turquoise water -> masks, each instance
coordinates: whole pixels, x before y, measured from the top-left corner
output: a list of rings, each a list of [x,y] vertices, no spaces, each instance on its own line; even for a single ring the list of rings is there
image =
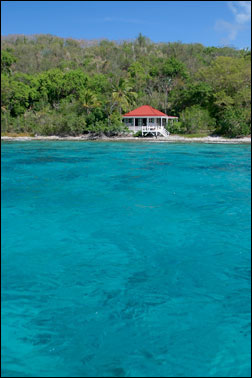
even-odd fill
[[[250,145],[226,145],[102,142],[36,142],[2,143],[2,377],[155,377],[250,377],[250,371]]]

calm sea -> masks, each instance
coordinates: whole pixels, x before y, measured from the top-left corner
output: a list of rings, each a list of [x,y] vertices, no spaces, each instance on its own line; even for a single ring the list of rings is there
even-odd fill
[[[2,377],[248,377],[250,377],[250,286],[251,280],[250,259],[250,161],[251,149],[249,145],[233,145],[97,142],[31,142],[2,143]]]

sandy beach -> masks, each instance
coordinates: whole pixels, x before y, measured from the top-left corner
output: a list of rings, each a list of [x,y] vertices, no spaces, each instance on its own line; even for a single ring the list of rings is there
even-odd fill
[[[251,143],[251,137],[233,138],[227,138],[215,136],[189,138],[177,135],[171,135],[168,137],[156,137],[158,138],[150,137],[145,137],[121,136],[109,137],[103,136],[101,137],[97,136],[84,135],[80,136],[68,136],[64,137],[54,136],[37,136],[33,137],[27,136],[14,136],[16,137],[9,136],[1,136],[1,141],[43,141],[41,140],[50,141],[48,140],[62,141],[66,140],[67,141],[122,141],[153,142],[178,143],[178,142],[185,143],[195,143],[193,142],[202,143],[215,143],[232,144],[247,143]]]

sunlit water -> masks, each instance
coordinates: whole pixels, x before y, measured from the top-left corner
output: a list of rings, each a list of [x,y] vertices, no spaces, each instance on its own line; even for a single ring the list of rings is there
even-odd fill
[[[2,376],[9,377],[155,377],[250,377],[250,145],[214,145],[192,144],[87,142],[40,142],[2,143]]]

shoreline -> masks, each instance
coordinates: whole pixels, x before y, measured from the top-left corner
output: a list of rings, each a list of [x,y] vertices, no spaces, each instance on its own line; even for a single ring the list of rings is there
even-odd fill
[[[16,137],[8,136],[1,136],[1,141],[51,141],[113,141],[128,141],[153,142],[176,143],[180,142],[183,143],[195,143],[193,142],[202,143],[206,143],[229,144],[241,144],[245,143],[247,144],[251,144],[251,137],[233,138],[215,137],[209,136],[205,137],[201,137],[189,138],[177,135],[171,135],[167,138],[163,137],[156,137],[158,138],[150,137],[143,137],[122,136],[108,137],[104,136],[100,137],[90,137],[90,135],[84,135],[75,137],[71,136],[62,137],[56,136],[38,136],[34,137],[28,136],[14,136]]]

